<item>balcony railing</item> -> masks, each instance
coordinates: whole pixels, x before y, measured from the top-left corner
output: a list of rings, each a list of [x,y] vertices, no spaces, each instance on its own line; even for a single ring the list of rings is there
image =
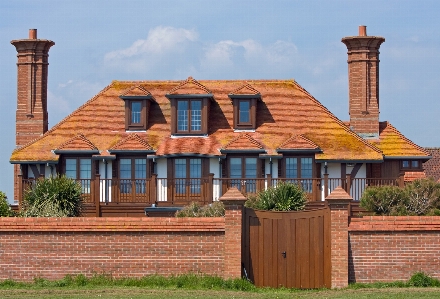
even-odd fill
[[[83,201],[92,204],[119,204],[142,203],[146,205],[155,204],[164,205],[185,205],[191,202],[198,202],[203,205],[217,200],[232,187],[236,187],[246,196],[253,195],[272,186],[276,187],[281,182],[290,182],[298,185],[307,193],[309,201],[323,201],[338,185],[343,188],[356,200],[360,199],[365,189],[370,186],[380,186],[384,185],[403,186],[403,177],[374,179],[368,178],[352,178],[348,175],[344,178],[328,178],[328,174],[321,178],[301,178],[295,179],[273,178],[269,175],[265,178],[214,178],[212,174],[205,178],[174,179],[159,178],[155,175],[147,179],[101,179],[98,174],[94,179],[82,179],[77,181],[81,184]],[[20,188],[19,201],[21,202],[24,192],[35,184],[35,179],[22,179]]]

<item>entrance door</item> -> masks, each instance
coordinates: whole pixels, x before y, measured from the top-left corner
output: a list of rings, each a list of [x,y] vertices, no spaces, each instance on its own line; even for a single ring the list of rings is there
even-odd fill
[[[119,175],[120,179],[120,201],[130,201],[128,202],[139,201],[147,197],[147,160],[144,158],[123,158],[119,160],[120,167],[120,171]]]
[[[201,189],[202,167],[202,158],[178,158],[174,160],[174,195],[176,200],[180,201],[184,201],[199,200],[201,197]]]

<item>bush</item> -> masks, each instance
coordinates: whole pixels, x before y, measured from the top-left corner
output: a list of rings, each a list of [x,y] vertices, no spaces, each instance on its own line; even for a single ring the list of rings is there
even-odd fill
[[[26,190],[23,199],[21,216],[26,217],[73,217],[81,215],[82,199],[82,188],[80,183],[65,176],[57,176],[38,180],[30,188]]]
[[[298,184],[290,183],[280,183],[276,185],[278,186],[271,187],[266,190],[259,192],[255,197],[250,197],[248,201],[246,201],[245,206],[251,208],[258,210],[285,211],[296,211],[303,210],[307,201],[307,197],[305,192]]]
[[[0,192],[0,217],[9,217],[14,215],[14,214],[7,200],[7,197],[5,193],[1,191]]]
[[[219,201],[216,201],[209,205],[204,206],[200,206],[198,203],[194,202],[187,206],[183,207],[183,209],[177,212],[175,216],[178,217],[223,217],[225,214],[225,209],[223,203]]]
[[[440,285],[440,281],[437,279],[430,276],[423,272],[416,272],[410,279],[408,283],[410,286],[419,287],[439,287]]]
[[[369,187],[365,190],[360,200],[360,206],[378,215],[436,215],[440,214],[440,184],[435,182],[431,179],[419,179],[408,184],[403,188],[392,186]]]

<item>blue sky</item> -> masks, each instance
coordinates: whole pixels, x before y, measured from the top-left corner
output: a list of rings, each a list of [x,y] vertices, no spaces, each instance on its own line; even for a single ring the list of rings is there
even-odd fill
[[[1,134],[0,161],[1,172],[0,189],[12,199],[12,167],[8,161],[15,144],[16,72],[16,51],[9,41],[28,37],[28,28],[38,28],[38,38],[53,40],[57,44],[50,49],[48,94],[49,128],[54,125],[114,80],[182,80],[192,75],[195,79],[294,79],[306,89],[341,120],[348,120],[348,88],[346,47],[340,42],[342,37],[358,35],[358,25],[367,25],[367,34],[386,37],[380,51],[380,121],[388,120],[406,136],[421,146],[440,147],[440,34],[439,1],[312,1],[237,1],[200,1],[196,0],[186,1],[21,1],[0,1],[0,76],[2,91],[0,106],[0,125],[3,129]]]

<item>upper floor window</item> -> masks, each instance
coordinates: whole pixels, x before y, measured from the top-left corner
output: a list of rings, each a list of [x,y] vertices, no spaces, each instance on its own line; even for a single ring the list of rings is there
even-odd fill
[[[200,133],[202,129],[202,100],[177,100],[177,133],[183,132],[192,133]]]
[[[421,169],[421,164],[419,160],[402,160],[401,167],[403,169]]]
[[[204,135],[208,134],[208,116],[210,105],[210,98],[213,96],[209,94],[204,94],[198,95],[167,95],[171,102],[171,135]]]
[[[147,129],[148,121],[148,114],[150,106],[150,100],[152,100],[152,95],[147,96],[121,96],[119,97],[125,101],[125,129],[128,131],[144,131]]]
[[[228,95],[232,99],[233,105],[233,114],[234,112],[233,121],[235,130],[256,130],[256,120],[257,100],[259,97],[259,95]]]

